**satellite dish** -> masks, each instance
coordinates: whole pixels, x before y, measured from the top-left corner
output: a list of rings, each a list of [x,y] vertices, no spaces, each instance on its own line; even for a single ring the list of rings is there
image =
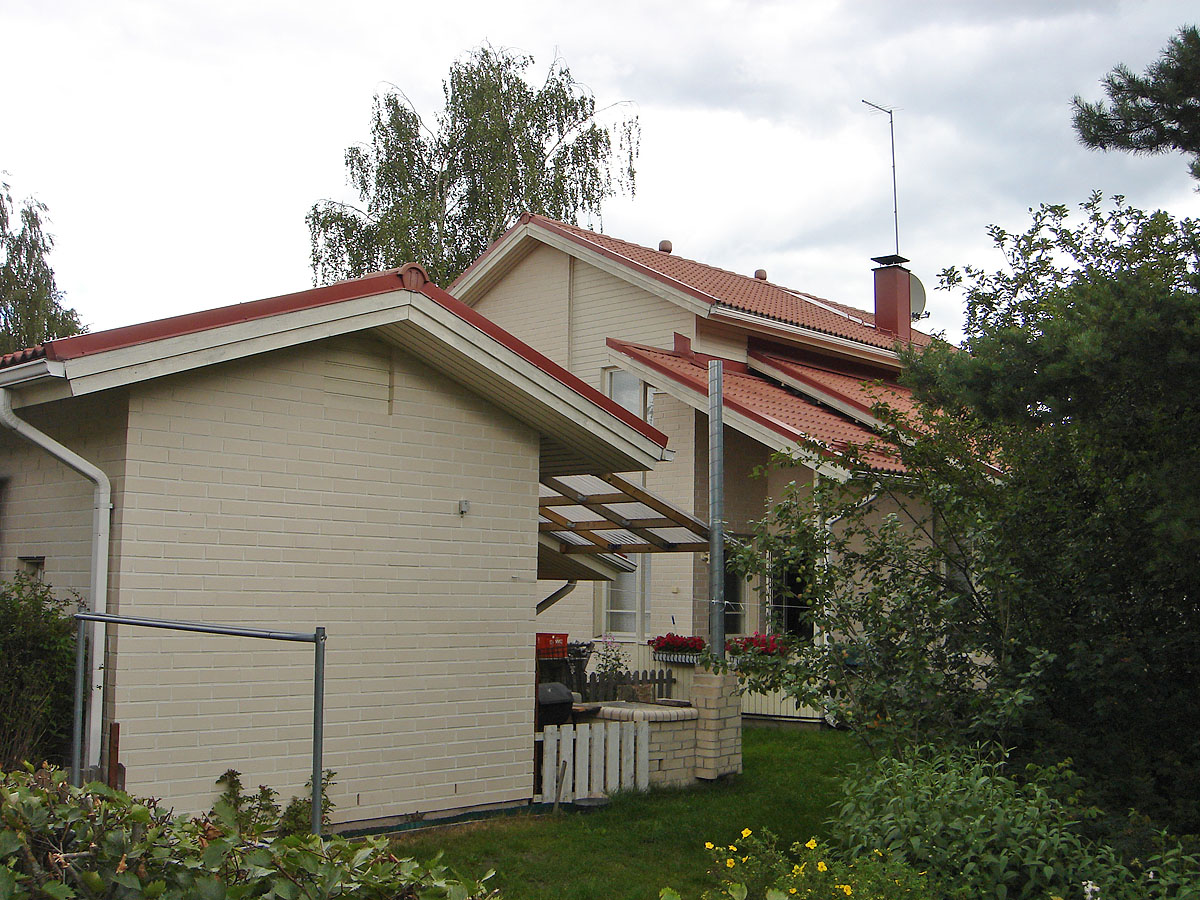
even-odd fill
[[[911,313],[915,317],[923,313],[926,305],[926,292],[919,278],[910,272],[910,299]]]

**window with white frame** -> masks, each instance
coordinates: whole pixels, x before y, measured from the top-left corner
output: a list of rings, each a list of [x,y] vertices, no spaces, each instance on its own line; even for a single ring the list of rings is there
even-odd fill
[[[653,389],[633,374],[616,368],[606,370],[606,386],[608,396],[624,408],[653,424]]]

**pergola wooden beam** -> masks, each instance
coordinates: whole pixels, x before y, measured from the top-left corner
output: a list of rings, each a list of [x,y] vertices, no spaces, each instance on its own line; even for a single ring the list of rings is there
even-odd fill
[[[709,533],[707,524],[700,520],[673,506],[661,498],[615,474],[604,474],[597,477],[621,491],[630,499],[649,507],[680,526],[707,540]]]
[[[558,526],[558,530],[564,530],[571,531],[573,523],[568,519],[560,514],[548,509],[539,509],[540,514],[550,519],[552,523]],[[590,533],[582,533],[581,537],[589,541],[597,548],[596,552],[605,553],[614,552],[612,544],[597,537]],[[574,545],[562,543],[563,549]]]
[[[574,500],[576,504],[592,511],[621,528],[639,537],[662,550],[672,550],[676,542],[667,541],[648,529],[634,525],[632,520],[613,511],[603,503],[592,500],[589,496],[572,488],[561,480],[551,477],[542,478],[543,484],[564,496]]]
[[[621,493],[613,493],[611,494],[601,494],[587,495],[590,502],[599,503],[625,503],[634,502],[631,497]],[[579,505],[575,500],[565,496],[553,497],[541,497],[538,504],[542,507],[561,506],[574,506]]]
[[[590,532],[619,530],[623,527],[609,520],[592,520],[590,521],[574,521],[570,523],[570,530],[576,532]],[[659,528],[678,527],[676,521],[665,518],[645,518],[628,520],[635,526],[642,528]],[[545,532],[552,532],[561,530],[561,526],[554,523],[540,523],[539,530]]]
[[[599,546],[560,544],[561,552],[565,554],[597,554],[609,552],[632,553],[677,552],[706,552],[710,545],[706,542],[673,543],[670,547],[662,547],[652,544],[640,544],[636,543],[607,545],[607,549]]]

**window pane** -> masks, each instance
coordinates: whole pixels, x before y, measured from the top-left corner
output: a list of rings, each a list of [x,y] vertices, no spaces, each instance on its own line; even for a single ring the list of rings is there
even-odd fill
[[[635,571],[631,573],[621,573],[608,585],[605,625],[607,632],[631,634],[637,631],[638,592],[639,580]]]
[[[743,633],[743,593],[744,581],[739,574],[727,568],[725,573],[724,588],[725,611],[724,616],[724,630],[726,635],[737,635]]]
[[[613,370],[610,374],[610,396],[617,404],[639,416],[643,415],[642,401],[642,383],[636,376],[621,370]]]

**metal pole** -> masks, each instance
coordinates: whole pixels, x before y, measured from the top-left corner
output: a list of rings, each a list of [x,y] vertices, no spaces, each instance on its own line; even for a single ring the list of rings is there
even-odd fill
[[[312,833],[320,836],[322,824],[323,770],[323,719],[325,652],[326,635],[324,627],[316,627],[313,637],[315,646],[314,674],[313,735],[312,806]]]
[[[724,586],[723,490],[724,484],[723,435],[723,364],[721,360],[709,360],[709,457],[710,605],[709,630],[713,654],[719,659],[725,659],[724,615],[725,611]]]
[[[81,775],[85,681],[86,681],[86,637],[87,621],[79,617],[77,621],[76,673],[74,695],[72,741],[71,784],[76,787],[80,787],[82,783]]]
[[[863,99],[862,102],[872,108],[887,114],[889,118],[889,127],[891,147],[891,153],[893,184],[894,221],[896,255],[900,256],[899,243],[898,220],[898,199],[895,152],[894,125],[894,110]]]

